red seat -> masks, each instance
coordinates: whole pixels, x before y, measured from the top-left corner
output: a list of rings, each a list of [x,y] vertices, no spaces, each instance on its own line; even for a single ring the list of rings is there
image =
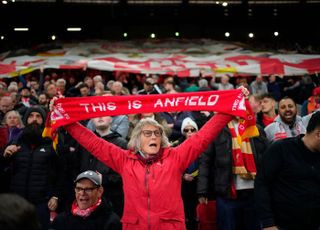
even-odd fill
[[[198,226],[198,230],[215,230],[217,229],[216,218],[216,201],[208,201],[208,204],[198,204],[196,209],[197,215],[197,217],[199,221]]]

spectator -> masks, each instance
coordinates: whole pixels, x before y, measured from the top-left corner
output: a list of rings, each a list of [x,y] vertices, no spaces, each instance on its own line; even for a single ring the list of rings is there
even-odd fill
[[[198,87],[199,85],[198,91],[209,91],[212,89],[210,88],[209,88],[207,79],[203,78],[199,80],[198,83]]]
[[[143,87],[143,89],[138,91],[137,93],[143,95],[154,94],[158,94],[157,90],[154,87],[155,83],[156,83],[153,78],[149,77],[147,79],[146,77]]]
[[[94,82],[92,78],[88,76],[84,78],[84,83],[88,86],[89,90],[89,94],[92,95],[94,95]]]
[[[302,134],[291,138],[282,139],[271,144],[263,157],[261,170],[258,171],[257,177],[255,183],[255,196],[257,207],[257,211],[260,218],[261,224],[264,229],[273,230],[283,229],[298,230],[304,229],[313,230],[318,230],[320,227],[320,220],[319,216],[320,210],[320,185],[319,181],[320,169],[320,144],[320,112],[316,112],[312,116],[307,127],[306,135]]]
[[[266,93],[267,94],[263,94],[260,96],[261,104],[261,110],[258,114],[257,112],[257,123],[263,128],[264,128],[270,124],[276,119],[277,115],[276,107],[276,103],[275,99],[272,94]]]
[[[79,149],[78,161],[80,164],[80,171],[90,170],[99,171],[103,177],[103,181],[102,185],[105,190],[104,194],[103,194],[107,201],[112,203],[113,209],[119,216],[122,216],[124,203],[123,199],[123,195],[122,182],[120,175],[104,164],[89,153],[89,152],[82,148]],[[91,119],[94,125],[95,129],[95,134],[99,137],[122,148],[123,149],[127,149],[127,141],[118,133],[112,130],[111,126],[113,118],[110,116],[105,116]]]
[[[196,84],[196,79],[192,77],[188,77],[190,78],[187,78],[188,85],[184,90],[184,92],[197,92],[199,88]]]
[[[124,95],[128,95],[130,94],[128,89],[123,87],[123,85],[120,81],[116,81],[112,84],[111,89],[112,94],[117,96]]]
[[[168,139],[172,142],[178,141],[177,140],[182,137],[181,130],[182,121],[187,117],[189,117],[193,119],[192,113],[188,111],[179,111],[175,112],[164,112],[160,113],[161,117],[162,117],[167,121],[168,127],[170,127],[172,132]]]
[[[238,120],[234,119],[220,132],[218,136],[202,155],[200,161],[198,183],[197,192],[199,196],[199,202],[203,204],[207,203],[211,195],[216,194],[217,214],[217,229],[228,230],[244,229],[249,230],[260,230],[260,225],[255,211],[254,192],[254,179],[263,153],[267,146],[267,141],[263,129],[259,128],[260,136],[246,139],[239,142],[240,135],[238,130],[239,124]]]
[[[103,95],[105,92],[105,88],[104,84],[100,81],[96,82],[95,83],[95,89],[94,87],[95,91],[95,95]]]
[[[199,160],[198,158],[191,163],[185,171],[182,178],[182,197],[184,205],[186,228],[191,230],[196,229],[197,223],[196,207],[198,203],[197,190],[197,181],[199,170]],[[184,138],[179,139],[179,145],[194,135],[198,132],[198,125],[190,118],[188,117],[183,120],[181,128],[181,132]]]
[[[116,146],[97,137],[87,129],[78,123],[74,123],[64,128],[87,149],[100,160],[112,168],[122,176],[124,187],[125,201],[124,214],[122,218],[123,229],[144,229],[148,228],[153,229],[185,229],[183,205],[181,197],[181,179],[183,171],[196,159],[218,133],[225,123],[232,118],[228,115],[218,114],[206,123],[199,132],[176,148],[170,148],[168,140],[163,131],[163,129],[157,122],[150,118],[142,119],[134,130],[128,146],[130,150],[123,150]]]
[[[264,82],[263,77],[262,75],[257,75],[254,81],[252,81],[250,85],[251,93],[257,95],[261,95],[267,93],[268,93],[267,83]]]
[[[249,102],[252,109],[254,113],[255,114],[259,114],[257,113],[261,112],[261,100],[259,96],[257,95],[250,94],[249,97]]]
[[[305,126],[308,118],[297,115],[297,106],[293,99],[289,98],[290,97],[285,97],[279,101],[278,111],[278,115],[275,119],[273,123],[265,127],[265,131],[268,139],[271,142],[280,139],[289,137],[293,137],[301,134],[305,134],[306,130]]]
[[[273,95],[276,101],[279,101],[281,98],[281,86],[277,80],[278,78],[278,76],[273,74],[269,76],[269,82],[267,84],[268,92]]]
[[[38,101],[39,105],[43,107],[47,112],[48,108],[49,102],[49,97],[46,93],[42,92],[44,93],[40,93],[38,97]]]
[[[35,97],[31,95],[31,89],[29,87],[25,86],[24,87],[20,89],[20,100],[19,102],[21,106],[26,107],[30,107],[36,105],[38,101]]]
[[[62,185],[62,178],[60,174],[63,173],[62,170],[58,155],[53,151],[51,139],[46,138],[42,138],[42,133],[44,126],[46,115],[43,109],[39,107],[30,107],[26,112],[24,118],[25,127],[17,141],[5,149],[4,155],[7,159],[11,174],[10,177],[10,190],[22,196],[35,205],[41,225],[43,230],[48,229],[49,225],[49,211],[53,211],[57,210],[59,193]]]
[[[310,97],[305,101],[304,102],[301,109],[301,116],[306,116],[304,115],[310,114],[316,110],[320,108],[320,87],[315,87],[313,91],[312,96]]]
[[[57,95],[57,89],[55,84],[54,83],[50,83],[46,86],[45,91],[46,93],[49,97],[51,99],[55,96]]]
[[[14,108],[14,104],[12,98],[13,97],[7,96],[2,96],[0,99],[0,122],[1,124],[6,113]]]
[[[94,92],[92,95],[89,87],[86,83],[83,83],[78,86],[80,92],[80,96],[83,97],[94,95]]]
[[[7,89],[6,84],[4,82],[0,82],[0,97],[4,96],[5,92],[6,94]]]
[[[177,93],[177,91],[175,85],[174,79],[170,77],[169,77],[165,79],[163,84],[164,88],[166,94],[172,94]]]
[[[315,82],[313,82],[312,78],[308,75],[304,75],[301,79],[300,81],[299,94],[297,103],[299,104],[303,104],[303,102],[313,95],[313,91],[316,86]]]
[[[58,80],[57,78],[56,84],[55,82],[57,90],[63,95],[65,94],[66,89],[66,85],[67,83],[65,79],[61,78],[59,78]]]
[[[75,181],[75,187],[74,189],[76,198],[72,205],[71,210],[62,213],[57,216],[52,224],[51,230],[83,230],[87,229],[94,230],[114,230],[121,229],[121,224],[119,218],[112,210],[110,206],[102,196],[104,189],[102,186],[102,176],[96,172],[90,170],[82,172],[78,175]]]
[[[5,114],[4,120],[4,124],[5,124],[8,130],[8,143],[10,143],[15,140],[19,137],[24,127],[24,125],[22,121],[21,116],[18,111],[12,110]]]
[[[163,128],[166,135],[166,136],[170,136],[172,131],[170,127],[168,125],[167,121],[162,117],[160,113],[143,113],[141,114],[136,114],[133,116],[131,116],[131,118],[129,126],[130,126],[127,139],[130,139],[131,135],[132,132],[134,128],[138,123],[141,119],[146,118],[151,118],[157,121]]]
[[[225,75],[222,75],[220,79],[220,83],[216,83],[216,78],[217,77],[213,76],[210,82],[212,88],[216,90],[229,90],[234,89],[234,86],[228,81],[230,80],[229,76]]]

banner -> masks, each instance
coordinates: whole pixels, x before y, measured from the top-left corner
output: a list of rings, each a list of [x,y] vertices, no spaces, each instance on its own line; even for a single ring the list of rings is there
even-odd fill
[[[52,111],[50,115],[50,120],[49,125],[53,131],[62,126],[78,121],[96,117],[146,113],[153,112],[155,113],[169,111],[215,111],[241,117],[246,118],[246,112],[245,99],[240,89],[235,90],[198,92],[190,93],[164,94],[125,96],[96,96],[88,97],[66,98],[60,98],[56,100]]]

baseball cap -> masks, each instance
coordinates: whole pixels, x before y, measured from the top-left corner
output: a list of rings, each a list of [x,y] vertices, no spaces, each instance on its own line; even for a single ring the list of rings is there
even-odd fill
[[[100,173],[90,170],[86,170],[88,171],[85,171],[79,174],[74,182],[75,183],[76,183],[82,179],[88,179],[92,181],[95,185],[100,186],[102,185],[102,175]]]

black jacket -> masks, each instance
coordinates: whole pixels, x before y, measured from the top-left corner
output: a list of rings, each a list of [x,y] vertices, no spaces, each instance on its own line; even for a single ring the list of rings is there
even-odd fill
[[[72,215],[71,211],[60,213],[55,219],[51,226],[50,230],[121,230],[121,225],[119,217],[112,211],[109,205],[103,198],[102,203],[98,206],[96,210],[92,212],[89,216],[85,218],[78,216]]]
[[[228,198],[230,198],[231,190],[231,185],[233,173],[232,172],[232,142],[231,133],[226,126],[220,133],[218,137],[211,143],[206,151],[201,155],[199,169],[199,174],[198,181],[197,192],[199,196],[209,197],[215,194]],[[264,151],[267,147],[267,140],[264,131],[259,127],[260,136],[250,139],[251,146],[254,156],[256,167],[259,168],[259,164],[261,160],[262,155]]]
[[[296,137],[283,139],[275,142],[269,147],[263,157],[261,166],[255,181],[255,192],[257,211],[263,227],[267,227],[275,225],[282,227],[283,229],[298,230],[298,229],[313,230],[320,228],[320,220],[319,216],[320,212],[320,152],[312,152],[306,148],[301,139],[304,136],[302,135]]]
[[[52,147],[52,141],[46,137],[39,146],[32,148],[24,143],[20,143],[21,149],[13,156],[9,159],[10,175],[10,190],[22,196],[34,204],[38,204],[49,200],[53,196],[59,197],[61,192],[63,167],[59,157],[54,151]]]
[[[88,170],[92,170],[97,171],[101,173],[103,177],[103,186],[106,187],[106,193],[107,191],[111,192],[110,190],[115,187],[121,190],[121,191],[117,191],[122,193],[122,182],[121,176],[96,158],[86,150],[82,148],[78,151],[80,152],[79,156],[80,160],[80,169],[79,173]],[[122,139],[121,135],[115,132],[113,132],[101,138],[120,147],[124,149],[127,149],[127,142],[123,137]],[[96,136],[100,136],[99,134],[95,132]]]
[[[103,178],[102,185],[104,187],[104,191],[103,195],[107,200],[112,202],[113,210],[120,216],[122,216],[124,203],[123,185],[121,176],[112,169],[97,159],[85,149],[81,147],[79,150],[79,154],[78,157],[80,165],[80,170],[78,173],[88,170],[92,170],[97,171],[101,173]],[[122,148],[127,150],[127,141],[123,138],[122,138],[120,134],[116,132],[111,133],[101,138]],[[95,132],[96,136],[100,136],[99,134]]]

